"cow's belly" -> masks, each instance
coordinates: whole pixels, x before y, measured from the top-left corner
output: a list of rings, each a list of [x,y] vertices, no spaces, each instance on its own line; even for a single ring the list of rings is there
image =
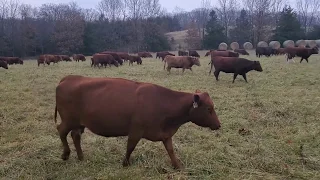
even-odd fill
[[[111,120],[107,119],[103,120],[96,120],[92,119],[94,120],[87,121],[84,123],[82,123],[82,125],[89,129],[92,132],[98,135],[108,137],[127,136],[129,131],[129,127],[130,123],[127,122],[122,120],[115,119]]]

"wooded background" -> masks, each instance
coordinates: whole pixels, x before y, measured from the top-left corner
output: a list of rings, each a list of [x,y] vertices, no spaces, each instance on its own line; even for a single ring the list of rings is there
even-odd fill
[[[97,4],[97,9],[89,9],[81,8],[74,2],[63,4],[44,4],[38,8],[27,4],[20,3],[16,0],[0,0],[0,56],[11,56],[28,57],[46,53],[65,54],[82,53],[88,56],[101,51],[110,50],[131,52],[144,51],[154,52],[164,50],[191,49],[216,49],[221,42],[231,43],[236,40],[240,45],[248,41],[255,45],[260,41],[266,41],[277,40],[282,42],[288,39],[294,40],[305,39],[320,39],[320,0],[295,0],[294,4],[289,4],[284,0],[244,0],[240,2],[236,0],[218,0],[219,4],[211,4],[209,0],[199,0],[199,7],[189,12],[177,7],[173,12],[169,12],[160,5],[159,0],[103,0]],[[184,33],[184,43],[177,43],[175,37]],[[176,32],[176,36],[169,36],[170,32]]]

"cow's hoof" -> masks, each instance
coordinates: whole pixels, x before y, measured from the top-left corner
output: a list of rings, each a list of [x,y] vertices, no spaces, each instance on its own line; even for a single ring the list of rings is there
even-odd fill
[[[180,163],[175,163],[177,164],[173,164],[173,168],[176,170],[182,170],[183,168],[182,164]]]
[[[123,164],[122,162],[123,167],[127,167],[131,165],[130,164],[129,160],[125,160],[127,159],[123,160]]]
[[[78,155],[78,159],[81,161],[83,161],[84,157],[83,155]]]
[[[65,161],[69,159],[69,154],[71,153],[67,154],[63,153],[65,154],[62,154],[61,159]]]

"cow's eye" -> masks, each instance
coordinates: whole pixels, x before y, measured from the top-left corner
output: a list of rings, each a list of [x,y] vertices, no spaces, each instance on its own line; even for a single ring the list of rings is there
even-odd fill
[[[212,108],[210,107],[208,107],[208,111],[211,115],[212,113]]]

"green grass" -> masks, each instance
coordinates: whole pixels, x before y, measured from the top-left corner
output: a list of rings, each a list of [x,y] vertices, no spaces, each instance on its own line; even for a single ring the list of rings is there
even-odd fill
[[[25,61],[24,66],[18,65],[10,66],[8,71],[0,68],[0,179],[145,179],[264,179],[320,179],[320,113],[319,109],[320,97],[320,56],[312,56],[309,63],[298,64],[298,58],[295,63],[287,64],[283,56],[268,58],[260,58],[264,72],[251,72],[247,74],[248,84],[239,76],[236,82],[232,85],[232,74],[221,73],[219,82],[214,80],[213,75],[208,76],[208,66],[209,58],[201,58],[202,67],[194,67],[194,74],[188,70],[181,76],[181,70],[172,69],[170,76],[164,71],[162,62],[154,59],[144,59],[142,66],[129,67],[127,63],[122,67],[94,69],[89,66],[89,62],[62,62],[57,65],[44,66],[37,67],[35,60]],[[70,74],[75,74],[94,77],[121,77],[137,81],[150,82],[181,91],[193,92],[197,89],[208,92],[215,103],[217,113],[222,123],[222,129],[218,131],[212,131],[202,128],[190,123],[182,126],[173,138],[176,153],[186,168],[180,172],[172,169],[169,158],[161,142],[155,143],[145,140],[140,141],[131,158],[132,165],[127,168],[122,168],[122,160],[125,154],[126,138],[106,138],[95,135],[86,130],[83,136],[82,144],[85,161],[78,162],[72,140],[68,135],[71,152],[69,161],[61,161],[62,146],[54,122],[55,88],[62,77]],[[238,133],[241,128],[247,129],[246,133]],[[248,59],[257,59],[252,55]],[[202,57],[205,52],[201,52]]]

